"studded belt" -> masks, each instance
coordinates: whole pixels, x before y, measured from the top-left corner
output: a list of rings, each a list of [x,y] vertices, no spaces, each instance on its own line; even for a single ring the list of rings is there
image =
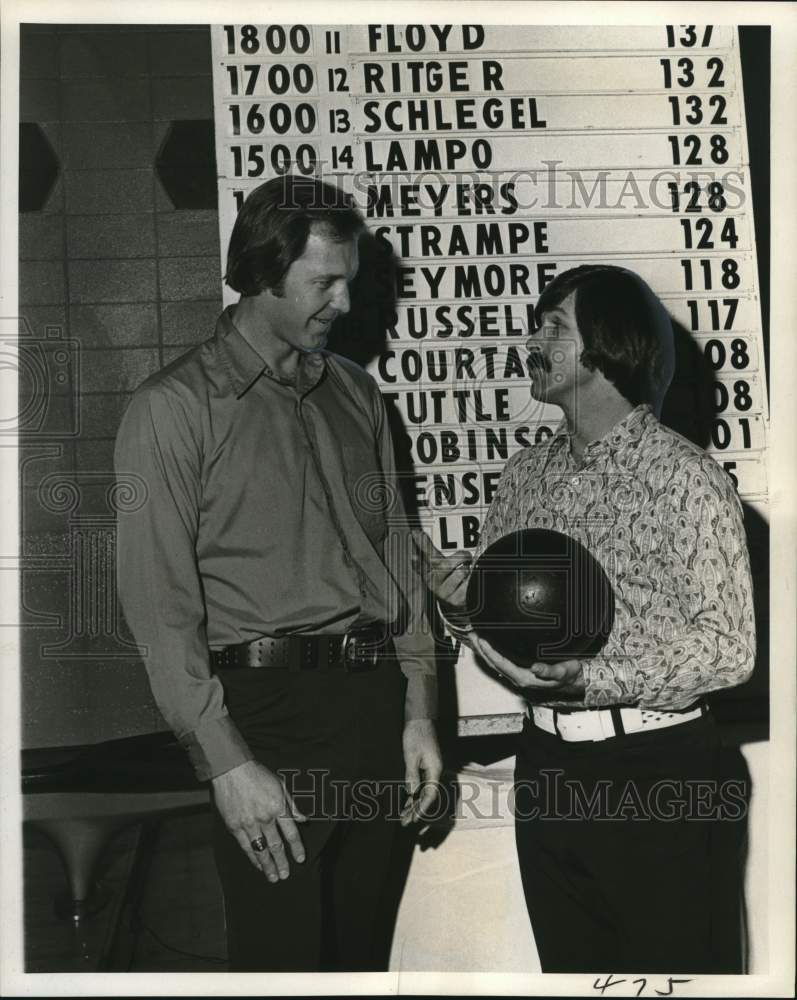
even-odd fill
[[[360,672],[374,669],[393,647],[388,625],[384,623],[375,624],[353,629],[343,634],[321,635],[294,635],[275,638],[265,637],[250,642],[233,645],[211,651],[211,661],[214,669],[257,668],[283,669],[288,671],[342,669],[348,672]]]

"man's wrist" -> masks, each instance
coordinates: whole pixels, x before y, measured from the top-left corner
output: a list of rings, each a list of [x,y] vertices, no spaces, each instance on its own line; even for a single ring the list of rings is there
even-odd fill
[[[464,606],[459,607],[447,603],[438,599],[438,609],[442,619],[447,628],[456,639],[460,639],[463,635],[473,631],[473,627],[468,612]]]
[[[578,664],[578,672],[565,683],[561,686],[561,693],[569,697],[583,699],[586,688],[585,674],[583,661],[576,661]]]
[[[253,759],[253,754],[229,715],[225,713],[180,736],[179,741],[188,754],[198,779],[203,782],[232,770],[241,764]]]
[[[421,674],[414,674],[407,678],[407,686],[405,700],[405,722],[417,719],[435,719],[437,712],[437,677]]]
[[[255,762],[254,758],[249,758],[220,773],[214,774],[210,779],[211,784],[214,786],[224,781],[233,777],[234,775],[239,774],[251,764]]]
[[[438,600],[438,604],[441,611],[449,620],[470,624],[470,618],[467,609],[464,605],[455,605],[442,600]]]
[[[585,693],[586,687],[583,677],[570,682],[563,685],[560,690],[562,694],[576,698],[583,698]]]

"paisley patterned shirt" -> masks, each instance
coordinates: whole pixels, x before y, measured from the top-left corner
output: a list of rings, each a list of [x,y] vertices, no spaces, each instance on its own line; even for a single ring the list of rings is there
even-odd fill
[[[586,708],[625,703],[658,710],[683,709],[709,691],[742,683],[752,671],[756,651],[751,579],[740,502],[728,477],[709,455],[659,423],[647,405],[636,408],[603,438],[586,446],[581,463],[575,461],[564,425],[545,443],[521,450],[507,462],[482,530],[479,552],[505,533],[525,528],[550,528],[578,539],[602,565],[615,589],[615,622],[601,655],[583,659]],[[546,705],[564,704],[548,698]]]

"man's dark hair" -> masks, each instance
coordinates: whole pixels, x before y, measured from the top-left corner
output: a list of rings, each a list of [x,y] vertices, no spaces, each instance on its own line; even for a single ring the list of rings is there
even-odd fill
[[[575,291],[575,316],[584,346],[580,362],[590,370],[598,369],[631,404],[649,403],[657,413],[673,375],[674,357],[672,320],[659,299],[639,276],[626,269],[609,265],[587,265],[563,271],[542,291],[535,308],[535,323],[540,327],[542,314],[555,308]]]
[[[287,174],[272,179],[256,188],[246,199],[236,219],[229,243],[225,281],[234,290],[245,296],[254,296],[266,289],[281,293],[283,279],[292,263],[303,254],[312,226],[323,227],[324,235],[340,243],[356,238],[365,225],[350,196],[335,186],[315,179]]]

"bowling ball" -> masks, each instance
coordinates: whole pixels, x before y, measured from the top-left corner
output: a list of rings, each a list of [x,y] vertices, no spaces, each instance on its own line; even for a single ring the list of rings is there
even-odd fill
[[[613,624],[615,606],[613,588],[602,567],[583,545],[566,535],[549,529],[525,529],[503,536],[487,548],[475,562],[467,587],[467,604],[469,617],[478,635],[484,638],[499,652],[517,664],[527,666],[534,662],[552,663],[573,658],[595,655],[603,647]]]

